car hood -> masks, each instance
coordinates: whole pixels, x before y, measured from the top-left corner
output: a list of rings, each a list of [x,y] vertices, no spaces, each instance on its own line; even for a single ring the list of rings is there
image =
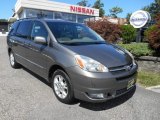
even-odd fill
[[[90,45],[80,45],[76,46],[66,45],[62,45],[66,48],[70,50],[76,54],[86,56],[91,58],[99,62],[109,68],[112,67],[116,67],[125,65],[130,64],[132,63],[132,59],[125,51],[114,45],[108,44],[92,44]]]

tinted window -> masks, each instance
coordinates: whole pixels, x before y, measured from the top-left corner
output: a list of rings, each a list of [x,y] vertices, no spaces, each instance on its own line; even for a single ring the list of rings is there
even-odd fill
[[[16,31],[19,24],[19,22],[14,22],[16,23],[13,23],[10,30],[9,35],[14,35]]]
[[[22,37],[29,37],[30,35],[31,22],[32,23],[31,21],[23,21],[22,23],[21,21],[17,30],[17,35],[21,36]]]
[[[33,26],[32,30],[32,34],[31,35],[32,39],[35,39],[33,38],[37,36],[44,37],[47,39],[48,37],[48,32],[43,24],[44,23],[42,23],[38,21],[36,21]]]

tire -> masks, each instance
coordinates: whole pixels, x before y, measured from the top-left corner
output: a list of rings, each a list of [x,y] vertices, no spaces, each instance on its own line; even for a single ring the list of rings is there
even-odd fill
[[[72,85],[70,81],[70,79],[67,74],[63,71],[58,69],[59,70],[56,70],[53,74],[51,84],[52,84],[52,88],[57,99],[63,103],[67,104],[71,104],[73,103],[75,99],[74,98],[74,94]]]
[[[14,53],[11,51],[9,54],[9,58],[10,64],[12,68],[16,68],[15,69],[20,67],[20,64],[16,62]]]

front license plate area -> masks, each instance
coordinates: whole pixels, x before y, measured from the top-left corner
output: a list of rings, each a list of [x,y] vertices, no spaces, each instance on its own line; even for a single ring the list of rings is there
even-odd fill
[[[127,90],[134,86],[135,82],[135,80],[133,79],[129,81],[128,80]]]

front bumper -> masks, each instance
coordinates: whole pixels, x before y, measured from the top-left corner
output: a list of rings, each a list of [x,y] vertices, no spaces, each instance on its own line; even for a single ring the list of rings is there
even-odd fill
[[[79,68],[78,66],[67,68],[66,72],[67,71],[73,85],[74,93],[75,98],[85,101],[92,102],[103,102],[114,98],[122,95],[126,93],[132,89],[135,85],[137,77],[137,64],[135,67],[134,65],[130,71],[117,72],[99,73],[93,73],[85,71]],[[134,81],[128,90],[127,86],[128,88],[129,81]],[[98,95],[100,97],[95,97]]]

